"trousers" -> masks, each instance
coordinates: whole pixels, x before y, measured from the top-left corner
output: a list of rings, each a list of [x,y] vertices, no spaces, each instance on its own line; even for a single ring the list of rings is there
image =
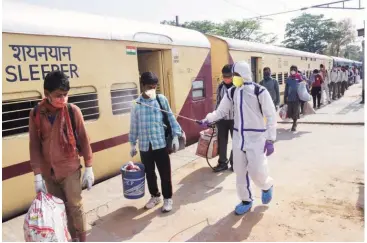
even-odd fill
[[[233,137],[234,120],[221,120],[217,123],[218,133],[218,140],[219,154],[219,158],[218,163],[226,163],[228,159],[227,156],[227,147],[229,134],[230,132],[232,139]],[[231,151],[230,157],[229,161],[230,161],[231,166],[233,166],[233,151]]]
[[[328,84],[324,84],[326,83],[322,84],[321,102],[321,103],[325,103],[324,102],[326,98],[326,102],[330,102],[329,89],[329,88]]]
[[[170,158],[167,149],[165,148],[153,150],[150,144],[149,151],[146,152],[140,151],[141,159],[145,167],[145,170],[148,187],[151,196],[158,197],[161,195],[158,188],[157,181],[157,177],[155,171],[155,166],[157,166],[161,181],[162,194],[165,199],[169,199],[172,198],[172,188],[171,171],[171,167]]]
[[[60,180],[56,180],[53,178],[44,178],[47,190],[50,194],[63,200],[66,206],[68,226],[69,231],[72,238],[75,238],[87,231],[86,218],[83,209],[82,197],[81,174],[81,170],[79,169],[69,176],[65,178]]]
[[[237,192],[238,196],[241,201],[253,201],[253,194],[251,188],[250,181],[250,177],[257,187],[258,187],[262,190],[266,190],[270,189],[273,184],[273,180],[268,174],[267,159],[263,151],[263,146],[262,148],[252,149],[248,150],[245,152],[237,148],[233,148],[234,164],[234,171],[236,175],[236,184]]]

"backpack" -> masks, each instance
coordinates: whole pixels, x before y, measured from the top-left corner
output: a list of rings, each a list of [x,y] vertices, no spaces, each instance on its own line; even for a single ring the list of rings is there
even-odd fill
[[[259,100],[259,94],[261,93],[260,90],[260,86],[257,84],[255,84],[254,94],[256,95],[258,102],[260,111],[263,117],[262,107],[261,104]],[[235,91],[237,87],[233,88],[231,90],[231,98],[233,103],[234,103],[234,99],[233,101]]]
[[[70,118],[72,126],[72,128],[75,140],[76,140],[76,146],[79,152],[81,152],[81,148],[76,131],[76,126],[74,113],[72,108],[70,104],[67,104],[68,111]],[[34,107],[33,113],[33,117],[35,117],[37,112],[38,104]],[[38,123],[37,125],[39,125]]]

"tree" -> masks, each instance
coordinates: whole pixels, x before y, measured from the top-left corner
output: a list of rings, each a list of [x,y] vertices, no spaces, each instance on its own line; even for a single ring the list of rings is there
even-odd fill
[[[355,27],[350,19],[344,19],[337,23],[337,25],[335,30],[330,41],[330,44],[328,48],[329,50],[329,54],[333,56],[340,56],[342,48],[346,48],[346,46],[353,42],[354,42],[356,34],[355,33]]]
[[[342,57],[349,59],[358,61],[362,60],[362,56],[363,56],[361,49],[361,47],[356,45],[348,45],[341,51]]]
[[[324,19],[324,15],[314,15],[305,13],[300,16],[293,19],[286,26],[285,40],[283,42],[287,48],[290,48],[310,52],[323,54],[327,45],[327,44],[332,38],[336,27],[336,23],[330,19]]]
[[[205,20],[203,21],[196,21],[186,22],[180,25],[182,27],[195,30],[205,34],[219,35],[225,37],[243,40],[252,41],[271,44],[275,42],[277,38],[275,35],[268,33],[261,33],[261,22],[253,20],[244,20],[240,21],[234,20],[228,20],[223,23],[215,23],[211,21]],[[175,21],[169,21],[165,20],[161,22],[161,24],[176,25]]]

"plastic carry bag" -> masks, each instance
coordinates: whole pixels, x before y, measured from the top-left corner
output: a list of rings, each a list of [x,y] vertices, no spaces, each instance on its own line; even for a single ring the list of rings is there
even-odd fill
[[[305,115],[316,114],[315,110],[313,109],[310,103],[306,102],[304,104],[303,110],[303,114]]]
[[[307,88],[306,84],[307,86],[306,82],[303,82],[299,83],[297,91],[298,95],[300,100],[308,102],[309,101],[311,101],[312,97],[308,92]]]
[[[288,119],[287,115],[287,111],[288,107],[287,104],[285,104],[280,108],[279,113],[279,115],[282,120],[286,120]]]
[[[218,147],[217,132],[215,128],[214,133],[213,135],[213,129],[210,128],[200,132],[200,137],[197,148],[196,153],[198,156],[210,159],[216,157],[218,154]],[[212,138],[210,144],[209,143],[211,136]]]
[[[64,202],[60,199],[55,197],[50,194],[46,194],[42,192],[40,192],[32,203],[25,217],[23,228],[24,232],[25,241],[30,242],[68,242],[71,238],[67,225],[67,220]]]

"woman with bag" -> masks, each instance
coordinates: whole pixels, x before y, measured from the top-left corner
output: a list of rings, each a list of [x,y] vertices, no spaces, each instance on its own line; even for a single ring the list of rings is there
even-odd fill
[[[319,73],[319,72],[316,68],[313,72],[315,78],[313,79],[315,80],[312,84],[312,88],[311,92],[313,99],[313,107],[315,110],[316,106],[316,102],[317,104],[317,108],[319,109],[321,105],[321,88],[323,83],[323,79]]]

